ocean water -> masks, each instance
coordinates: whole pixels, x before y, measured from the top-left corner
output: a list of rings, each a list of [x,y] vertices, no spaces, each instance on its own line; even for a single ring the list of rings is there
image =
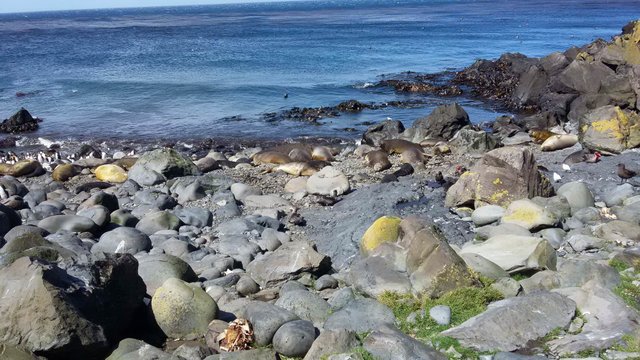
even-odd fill
[[[305,1],[257,4],[76,11],[0,15],[0,118],[7,117],[23,106],[44,120],[35,136],[62,138],[184,139],[218,137],[245,138],[288,138],[304,136],[357,137],[368,123],[393,118],[408,124],[451,99],[398,94],[388,89],[367,87],[382,75],[406,71],[435,72],[464,68],[479,58],[495,58],[505,52],[518,52],[535,57],[617,34],[622,26],[640,15],[640,1],[516,0],[443,0],[345,1]],[[417,99],[425,104],[411,109],[389,108],[323,120],[319,126],[295,121],[266,121],[263,114],[298,107],[331,106],[350,98],[369,103]],[[490,105],[462,97],[456,100],[466,108],[474,122],[490,120],[501,114]],[[18,98],[17,91],[29,94]]]

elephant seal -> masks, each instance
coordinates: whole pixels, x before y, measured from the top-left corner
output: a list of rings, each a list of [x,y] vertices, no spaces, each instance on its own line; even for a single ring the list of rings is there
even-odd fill
[[[289,156],[279,152],[273,151],[265,151],[257,153],[253,156],[252,160],[255,165],[266,164],[284,164],[292,162]]]
[[[313,149],[312,154],[312,156],[311,154],[313,160],[327,161],[333,161],[333,155],[331,149],[325,146],[318,146]]]
[[[267,172],[275,172],[279,171],[284,172],[291,175],[298,176],[310,176],[314,174],[324,167],[328,165],[328,163],[321,161],[309,161],[307,162],[291,162],[286,164],[282,164],[272,169]]]
[[[541,146],[541,151],[551,151],[563,149],[575,145],[578,141],[578,135],[566,135],[555,135],[551,136],[544,141]]]
[[[365,156],[365,160],[369,166],[373,168],[376,172],[385,170],[390,168],[391,164],[389,160],[386,152],[378,150],[368,152]]]
[[[390,140],[386,140],[382,141],[381,145],[381,149],[385,151],[389,154],[401,154],[406,151],[410,149],[415,149],[421,152],[423,151],[422,147],[418,144],[406,140],[400,139],[392,139]]]
[[[427,159],[426,155],[421,151],[414,148],[411,148],[401,153],[401,162],[403,163],[414,164],[418,164],[423,165]]]
[[[306,149],[300,148],[293,148],[288,154],[289,158],[294,162],[306,162],[312,160],[312,156]]]

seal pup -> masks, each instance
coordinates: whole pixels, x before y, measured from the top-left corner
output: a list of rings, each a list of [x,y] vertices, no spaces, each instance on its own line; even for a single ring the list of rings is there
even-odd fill
[[[411,148],[401,153],[401,162],[410,164],[423,166],[427,159],[426,155],[421,151],[414,148]]]
[[[381,150],[376,150],[368,152],[365,156],[365,160],[368,166],[373,167],[374,171],[379,172],[391,168],[391,164],[388,157],[387,153]]]
[[[266,164],[284,164],[292,162],[289,156],[279,152],[273,151],[265,151],[255,154],[252,158],[252,160],[255,165]]]
[[[627,167],[623,164],[618,164],[617,167],[617,174],[621,179],[621,183],[622,183],[627,180],[636,176],[638,174],[634,171],[626,168]]]
[[[423,152],[423,148],[418,144],[406,140],[400,139],[392,139],[390,140],[383,140],[380,146],[382,150],[383,150],[389,154],[401,154],[406,151],[410,149],[414,149]]]
[[[313,160],[328,161],[333,161],[333,154],[330,148],[329,148],[325,146],[318,146],[314,148],[311,156]]]

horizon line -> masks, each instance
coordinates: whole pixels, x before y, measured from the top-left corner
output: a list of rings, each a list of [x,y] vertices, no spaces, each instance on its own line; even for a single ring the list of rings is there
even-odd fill
[[[241,0],[228,0],[216,4],[206,3],[200,3],[176,5],[145,5],[121,6],[111,7],[107,6],[103,7],[92,7],[68,9],[38,10],[13,11],[7,12],[0,10],[0,15],[19,15],[23,14],[46,13],[57,12],[80,11],[107,10],[143,9],[164,8],[187,7],[210,6],[244,4],[269,3],[302,2],[313,0],[255,0],[251,1]]]

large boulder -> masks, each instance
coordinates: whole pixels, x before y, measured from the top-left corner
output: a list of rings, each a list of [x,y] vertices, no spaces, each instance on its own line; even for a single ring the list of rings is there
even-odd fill
[[[426,139],[430,138],[434,139],[441,138],[448,140],[452,138],[459,130],[466,126],[471,124],[468,115],[464,109],[456,103],[440,106],[433,110],[431,114],[426,117],[416,120],[410,129],[406,130],[403,137],[413,142],[418,143]]]
[[[161,254],[147,255],[138,256],[139,266],[138,273],[143,280],[146,286],[148,295],[153,296],[156,290],[169,278],[177,278],[189,282],[197,281],[197,276],[189,264],[177,257],[166,254]]]
[[[33,118],[29,112],[26,109],[22,108],[9,118],[4,120],[0,125],[0,133],[14,133],[31,132],[37,130],[39,126],[38,120]]]
[[[539,171],[533,154],[528,149],[521,147],[506,147],[493,150],[485,154],[470,171],[463,173],[459,180],[447,191],[445,205],[449,207],[463,206],[468,205],[478,207],[488,204],[493,204],[507,207],[513,200],[524,198],[531,198],[535,196],[547,197],[552,195],[554,190],[549,180]]]
[[[70,269],[64,270],[51,263],[45,263],[25,257],[18,259],[10,266],[0,270],[0,294],[13,294],[0,302],[0,315],[3,320],[0,324],[0,339],[6,344],[22,347],[51,359],[66,359],[75,358],[80,354],[87,358],[104,358],[110,344],[119,340],[139,307],[143,305],[144,285],[142,281],[137,275],[137,262],[130,254],[110,256],[86,265],[75,265]]]
[[[305,242],[299,241],[284,244],[276,250],[265,254],[252,261],[246,269],[248,274],[259,284],[264,287],[279,283],[294,277],[303,272],[322,272],[327,270],[330,266],[330,259],[327,257],[318,253],[312,246]]]
[[[559,219],[552,212],[528,199],[520,199],[512,202],[507,208],[505,213],[501,219],[501,224],[514,224],[532,231],[536,231],[545,228],[551,227],[557,223]]]
[[[600,62],[589,62],[577,59],[568,65],[560,74],[558,78],[559,83],[570,90],[566,92],[589,93],[597,93],[600,91],[603,84],[610,77],[615,76],[615,72],[612,69]]]
[[[176,151],[171,149],[158,149],[142,155],[131,169],[129,173],[129,178],[142,185],[149,186],[157,184],[173,178],[191,175],[197,175],[199,171],[196,166],[189,158],[182,155]]]
[[[477,254],[496,264],[506,271],[512,273],[530,270],[535,270],[548,269],[555,270],[557,259],[555,250],[546,239],[535,237],[508,235],[499,235],[491,238],[482,243],[470,245],[463,248],[460,253],[463,254]]]
[[[535,66],[531,66],[528,70],[521,75],[517,86],[514,91],[512,98],[515,104],[522,107],[538,104],[541,96],[542,96],[546,88],[549,79],[547,74],[542,67]]]
[[[617,106],[608,105],[593,110],[584,115],[580,120],[579,129],[580,140],[583,146],[589,149],[609,153],[619,153],[625,150],[640,146],[640,117],[637,113],[622,109]]]
[[[559,294],[544,292],[538,292],[533,294],[506,299],[490,304],[486,311],[470,319],[458,326],[442,332],[441,335],[452,337],[458,340],[462,346],[471,348],[481,351],[513,351],[524,347],[529,341],[536,340],[546,335],[556,328],[564,328],[570,323],[575,314],[577,304],[572,300]]]
[[[365,143],[375,147],[379,147],[382,141],[386,140],[399,138],[405,129],[403,124],[399,121],[391,120],[385,120],[385,121],[372,125],[367,129],[363,135],[363,139]]]
[[[410,217],[403,220],[400,224],[402,235],[398,242],[399,247],[406,250],[406,270],[414,290],[419,293],[427,292],[432,295],[437,296],[459,287],[472,285],[473,281],[465,262],[449,245],[446,239],[439,229],[415,217]]]

